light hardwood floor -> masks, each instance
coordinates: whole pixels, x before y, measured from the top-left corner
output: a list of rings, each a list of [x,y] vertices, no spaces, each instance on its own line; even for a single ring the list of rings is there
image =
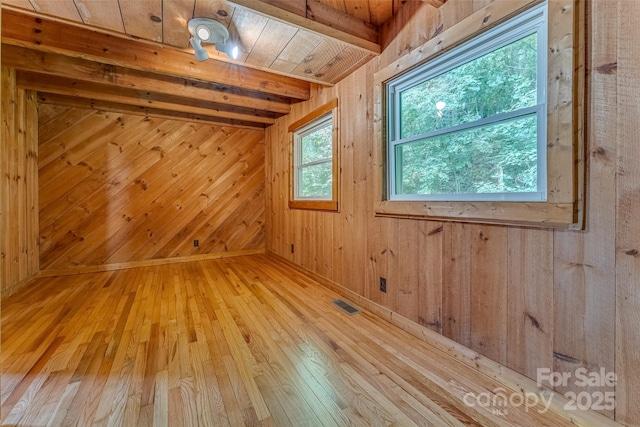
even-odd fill
[[[570,424],[552,413],[538,414],[539,408],[509,407],[502,416],[478,405],[468,406],[463,403],[464,394],[494,391],[501,385],[366,311],[349,317],[331,303],[338,295],[266,254],[253,256],[43,279],[2,302],[2,425],[46,426],[75,425],[137,426],[226,426],[259,425],[285,426],[464,425],[503,425],[557,426]]]

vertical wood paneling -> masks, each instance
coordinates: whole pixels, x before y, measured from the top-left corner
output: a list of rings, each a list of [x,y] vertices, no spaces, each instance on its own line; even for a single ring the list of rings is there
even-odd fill
[[[473,225],[471,229],[471,326],[471,348],[501,363],[506,365],[507,307],[507,237],[508,229],[504,227]]]
[[[373,102],[371,78],[377,70],[486,5],[490,0],[464,1],[450,0],[439,9],[407,3],[394,20],[382,28],[384,50],[381,56],[330,89],[323,89],[337,94],[341,120],[341,213],[332,215],[314,212],[301,215],[288,209],[281,199],[288,191],[287,125],[321,104],[317,87],[310,101],[295,106],[289,116],[281,119],[267,133],[267,157],[272,162],[267,169],[267,237],[268,249],[315,272],[315,267],[300,253],[290,258],[289,245],[299,232],[317,236],[321,217],[322,230],[327,230],[326,218],[333,222],[333,234],[326,234],[321,253],[326,259],[326,242],[333,239],[333,268],[331,280],[536,380],[538,368],[574,373],[576,368],[617,370],[619,382],[615,390],[618,408],[604,413],[631,425],[640,425],[640,410],[636,402],[640,386],[639,291],[638,222],[635,214],[639,207],[638,145],[638,72],[640,59],[634,18],[639,12],[634,1],[587,0],[587,72],[586,229],[582,232],[374,217],[372,209],[371,155],[374,138],[369,111]],[[570,380],[566,387],[557,387],[557,392],[614,391],[608,387],[580,387]],[[379,292],[379,277],[387,277],[387,294]],[[365,277],[362,291],[352,286],[356,277]],[[317,255],[317,247],[308,250]]]
[[[553,247],[553,233],[546,230],[512,228],[508,229],[508,273],[507,292],[508,296],[507,315],[507,366],[531,378],[536,378],[538,367],[553,367],[554,312],[553,265],[554,254]],[[538,350],[534,352],[529,350],[533,348]]]
[[[616,71],[610,67],[617,62],[616,47],[617,43],[616,14],[618,4],[606,1],[590,1],[588,11],[588,32],[591,46],[589,93],[589,119],[591,123],[587,144],[588,164],[586,210],[586,232],[554,231],[554,360],[553,369],[560,372],[573,372],[579,368],[603,367],[607,372],[615,370],[615,280],[616,198],[615,165],[617,131],[616,126],[617,108]],[[557,390],[564,392],[568,390],[601,392],[614,391],[609,387],[576,387],[572,381]],[[607,415],[612,416],[614,411],[609,411]]]
[[[636,18],[640,12],[640,3],[632,0],[618,2],[617,88],[618,102],[617,118],[612,114],[607,117],[611,120],[611,128],[615,124],[618,130],[617,158],[618,162],[616,181],[617,192],[616,209],[616,286],[617,292],[616,317],[616,369],[619,380],[616,390],[617,401],[616,418],[627,425],[640,426],[640,406],[638,402],[640,383],[640,230],[637,213],[640,209],[640,150],[637,142],[640,131],[640,109],[638,102],[640,95],[640,47],[638,43],[640,32]],[[606,81],[613,84],[613,78]]]
[[[443,232],[444,228],[442,223],[419,221],[417,239],[418,243],[418,257],[417,261],[418,271],[417,277],[418,281],[417,297],[419,305],[417,315],[420,324],[440,333],[443,331],[442,314],[442,279],[444,250],[443,245]]]
[[[44,154],[39,167],[41,261],[43,269],[58,269],[262,248],[264,244],[264,132],[113,113],[89,112],[41,105],[40,114],[44,119],[40,129],[40,151]],[[193,246],[193,239],[199,240],[199,248]]]
[[[37,105],[34,93],[16,88],[15,82],[15,70],[4,67],[2,71],[2,99],[1,112],[2,124],[0,146],[0,202],[2,206],[0,220],[0,288],[9,293],[28,281],[39,272],[38,250],[37,179],[38,152],[37,141]]]
[[[472,225],[466,224],[445,223],[443,230],[444,236],[442,274],[442,303],[443,335],[469,347],[471,343],[471,259],[471,253]]]

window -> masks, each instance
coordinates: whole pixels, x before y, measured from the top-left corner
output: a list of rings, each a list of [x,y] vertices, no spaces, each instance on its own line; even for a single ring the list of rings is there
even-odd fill
[[[546,200],[546,7],[541,5],[499,26],[391,81],[387,86],[388,154],[389,200],[521,200],[542,201]]]
[[[302,209],[337,210],[337,161],[336,124],[337,118],[335,112],[337,108],[337,99],[316,110],[290,126],[289,130],[292,134],[291,166],[291,191],[289,207]]]
[[[382,119],[374,123],[379,144],[373,162],[380,174],[380,181],[376,183],[374,206],[377,215],[447,219],[459,221],[511,223],[550,226],[573,226],[580,222],[583,188],[581,173],[584,76],[582,40],[584,33],[580,2],[571,0],[538,3],[524,10],[509,0],[497,0],[376,73],[374,111]]]

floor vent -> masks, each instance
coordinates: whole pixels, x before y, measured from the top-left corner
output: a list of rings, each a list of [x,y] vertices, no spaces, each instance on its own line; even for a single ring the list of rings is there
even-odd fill
[[[347,314],[349,315],[353,315],[358,313],[361,311],[356,308],[352,306],[344,301],[339,299],[340,300],[335,300],[332,302]]]

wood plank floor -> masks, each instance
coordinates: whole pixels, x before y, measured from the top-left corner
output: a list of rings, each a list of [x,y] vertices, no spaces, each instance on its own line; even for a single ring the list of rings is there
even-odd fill
[[[269,256],[261,255],[43,279],[2,302],[2,426],[98,426],[227,426],[260,425],[267,426],[490,425],[557,426],[570,424],[552,413],[538,414],[539,407],[510,407],[499,414],[490,407],[463,404],[464,394],[495,391],[500,385],[366,311],[350,317],[331,304],[338,295]]]

